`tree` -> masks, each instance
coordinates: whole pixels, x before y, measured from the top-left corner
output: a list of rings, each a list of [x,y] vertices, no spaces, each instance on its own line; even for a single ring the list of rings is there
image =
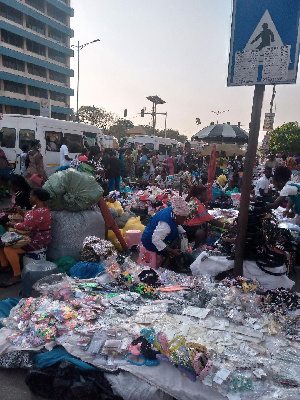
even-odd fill
[[[270,142],[269,147],[269,152],[275,154],[281,153],[288,156],[296,155],[300,155],[300,128],[297,122],[290,122],[282,125],[274,130],[271,134]]]
[[[119,118],[114,125],[110,128],[109,133],[116,137],[116,138],[120,140],[120,139],[128,137],[128,135],[127,130],[134,127],[134,124],[130,120]]]
[[[79,122],[82,122],[88,124],[92,124],[97,126],[105,132],[107,132],[110,128],[110,127],[114,125],[117,120],[117,118],[113,113],[109,112],[108,113],[105,109],[92,106],[81,106],[79,110]]]

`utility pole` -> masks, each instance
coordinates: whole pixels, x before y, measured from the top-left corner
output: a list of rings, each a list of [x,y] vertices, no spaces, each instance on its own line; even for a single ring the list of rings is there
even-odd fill
[[[76,106],[77,110],[76,115],[76,122],[79,122],[79,85],[80,79],[79,81],[80,75],[80,50],[81,50],[85,47],[93,43],[101,41],[99,40],[101,39],[96,39],[92,41],[82,45],[81,46],[79,41],[78,40],[77,45],[71,45],[72,48],[77,49],[77,69],[78,67],[77,76],[77,93]]]
[[[157,96],[148,96],[147,99],[152,102],[152,112],[148,113],[144,111],[144,109],[141,110],[141,114],[142,118],[145,114],[151,115],[152,117],[152,121],[153,135],[155,138],[156,134],[156,130],[155,132],[156,124],[156,116],[159,115],[165,115],[165,137],[166,135],[166,124],[167,112],[163,113],[160,113],[156,111],[157,107],[157,104],[165,104],[166,102],[159,97]]]
[[[270,103],[270,114],[274,113],[273,112],[273,106],[276,93],[276,85],[274,85],[273,88],[272,95]]]

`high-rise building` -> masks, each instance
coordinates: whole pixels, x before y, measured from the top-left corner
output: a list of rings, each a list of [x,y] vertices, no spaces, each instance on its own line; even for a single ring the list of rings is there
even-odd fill
[[[52,118],[67,119],[72,113],[70,106],[70,96],[74,95],[70,85],[70,79],[73,75],[73,70],[70,69],[70,59],[74,54],[70,47],[70,39],[73,35],[73,31],[70,27],[70,20],[75,11],[70,7],[70,0],[0,0],[0,113],[40,115],[40,99],[51,99]]]

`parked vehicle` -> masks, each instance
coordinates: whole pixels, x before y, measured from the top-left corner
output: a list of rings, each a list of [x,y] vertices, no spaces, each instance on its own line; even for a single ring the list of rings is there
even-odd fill
[[[98,127],[91,125],[36,116],[9,114],[3,114],[0,120],[0,142],[9,162],[15,165],[16,173],[20,173],[20,161],[21,149],[24,144],[30,144],[31,140],[38,139],[41,143],[41,152],[44,159],[45,169],[48,176],[55,172],[60,165],[60,154],[59,154],[62,138],[66,137],[66,144],[69,150],[70,157],[73,158],[82,151],[85,140],[89,146],[97,145],[101,146],[104,140],[104,136],[102,132]]]

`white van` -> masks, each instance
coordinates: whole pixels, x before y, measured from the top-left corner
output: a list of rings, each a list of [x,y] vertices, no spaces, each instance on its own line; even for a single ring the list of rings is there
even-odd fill
[[[168,138],[164,138],[156,136],[140,135],[134,135],[136,136],[127,139],[126,146],[130,147],[133,143],[135,148],[141,148],[145,146],[150,150],[154,150],[159,151],[160,160],[166,159],[167,155],[172,152],[177,150],[180,146],[181,143],[174,139]]]
[[[15,165],[16,173],[20,173],[20,161],[21,149],[25,143],[30,146],[30,142],[35,139],[41,141],[41,151],[44,161],[45,169],[48,176],[55,172],[60,165],[60,149],[62,137],[66,137],[66,144],[69,150],[70,156],[72,159],[82,151],[84,140],[86,140],[90,146],[97,145],[101,146],[104,136],[98,127],[91,125],[48,118],[38,116],[7,114],[0,115],[0,138],[1,146],[5,153],[9,162]]]

